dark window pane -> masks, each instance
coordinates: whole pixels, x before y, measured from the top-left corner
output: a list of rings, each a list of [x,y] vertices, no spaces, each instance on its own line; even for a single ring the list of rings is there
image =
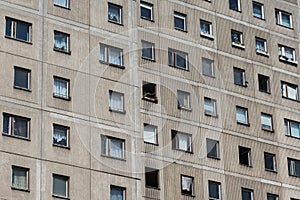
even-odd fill
[[[55,126],[54,128],[53,139],[53,144],[64,146],[67,146],[68,133],[68,129],[67,128]]]
[[[184,16],[178,17],[174,16],[174,24],[175,28],[182,29],[180,30],[185,30],[185,23]]]
[[[244,164],[245,165],[250,166],[250,153],[251,149],[244,147],[239,146],[239,158],[240,164]]]
[[[234,83],[240,85],[244,85],[244,71],[239,69],[236,69],[235,67],[234,72]]]
[[[229,8],[233,10],[239,10],[238,7],[238,0],[229,0]]]
[[[271,170],[275,170],[274,161],[274,155],[266,153],[265,154],[264,156],[265,160],[265,169]]]
[[[7,36],[11,37],[12,35],[12,20],[10,19],[6,19],[6,36]]]
[[[151,20],[152,18],[151,13],[151,9],[145,8],[146,7],[141,7],[141,17]]]
[[[9,122],[10,118],[7,116],[3,115],[3,132],[8,134],[10,130],[10,126],[9,128],[10,125]]]
[[[25,88],[29,89],[28,72],[29,73],[27,70],[19,69],[19,68],[15,68],[14,83],[14,85],[18,87]]]
[[[212,198],[219,199],[219,183],[214,182],[210,181],[209,182],[209,198]]]
[[[66,186],[67,182],[67,178],[58,176],[53,176],[53,194],[56,195],[64,197],[67,197],[67,188]]]
[[[278,195],[268,194],[267,195],[267,200],[277,200],[278,199]]]
[[[217,141],[209,140],[207,140],[207,156],[209,157],[218,158],[218,152],[217,145],[218,145]]]
[[[174,66],[174,62],[173,57],[174,53],[170,51],[168,53],[168,64],[172,66]]]
[[[158,188],[159,186],[158,181],[159,183],[158,178],[158,173],[159,171],[154,169],[148,168],[146,168],[145,171],[146,171],[145,174],[145,178],[146,186],[149,187]]]
[[[269,78],[268,76],[260,75],[259,73],[258,77],[259,85],[259,90],[263,92],[269,92]]]
[[[186,69],[186,59],[184,55],[176,54],[176,65],[181,68]]]
[[[300,161],[295,161],[295,175],[300,177]]]
[[[252,192],[248,190],[242,190],[242,200],[252,200],[252,193],[251,195]]]
[[[28,120],[26,119],[15,117],[14,118],[14,134],[15,136],[19,136],[22,137],[27,138],[28,124]]]
[[[29,25],[21,22],[17,22],[16,34],[16,38],[19,39],[26,41],[29,41]]]

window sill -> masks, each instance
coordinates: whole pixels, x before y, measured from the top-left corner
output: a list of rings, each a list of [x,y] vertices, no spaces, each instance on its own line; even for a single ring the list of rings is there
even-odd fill
[[[154,145],[155,146],[159,146],[159,144],[157,143],[153,143],[144,141],[145,144]]]
[[[4,136],[14,138],[23,140],[27,141],[31,141],[31,139],[18,136],[10,135],[2,132],[2,136]]]
[[[66,7],[59,5],[54,4],[55,7],[62,8],[67,10],[71,10],[70,7]]]
[[[195,154],[191,151],[188,151],[180,149],[172,149],[174,150],[186,153],[191,154]]]
[[[190,112],[192,112],[192,108],[185,107],[180,105],[178,105],[178,110],[182,110]]]
[[[245,49],[245,45],[243,44],[232,42],[232,47],[233,47],[244,50]]]
[[[99,60],[100,63],[111,66],[117,68],[121,69],[125,69],[125,66],[121,65],[114,64]]]
[[[113,24],[114,24],[121,26],[125,26],[120,22],[113,21],[108,19],[108,23],[109,22]]]
[[[300,139],[300,137],[293,136],[288,134],[285,134],[285,136],[295,139]]]
[[[268,91],[259,90],[259,92],[265,93],[269,95],[272,93]]]
[[[290,101],[300,102],[298,99],[294,99],[283,96],[282,97],[283,99],[292,100]]]
[[[149,21],[154,23],[155,21],[152,19],[147,18],[142,16],[140,16],[141,19]]]
[[[250,127],[250,124],[249,123],[245,123],[237,121],[237,124],[240,125],[246,126]]]
[[[126,114],[126,111],[124,109],[123,111],[112,109],[114,108],[109,108],[109,111],[112,112],[123,114]]]
[[[267,57],[269,57],[269,53],[265,51],[257,50],[256,49],[256,54],[261,55]]]
[[[188,68],[184,68],[174,65],[170,65],[170,64],[167,66],[172,67],[182,70],[186,71],[190,71],[189,70]]]
[[[69,197],[65,197],[53,194],[52,193],[52,197],[56,198],[69,200],[70,198]]]
[[[28,88],[24,88],[19,86],[14,86],[15,89],[21,90],[29,92],[32,92],[32,90]]]
[[[71,101],[71,97],[64,97],[53,94],[53,97],[59,99],[67,101]]]
[[[265,21],[265,18],[260,17],[256,16],[253,15],[254,18]]]
[[[243,12],[239,9],[235,9],[229,8],[230,10],[241,13]]]
[[[218,157],[216,157],[207,155],[207,159],[208,158],[216,160],[222,160]]]
[[[288,58],[284,56],[279,56],[279,61],[281,61],[289,64],[296,65],[299,63],[296,61],[288,60]]]
[[[274,129],[270,130],[271,129],[266,129],[262,128],[263,131],[271,133],[274,133],[276,131]]]
[[[156,62],[156,60],[154,59],[142,56],[142,59],[154,62]]]
[[[158,103],[158,99],[156,98],[143,97],[142,100],[150,102],[157,104]]]
[[[174,29],[179,31],[187,33],[187,30],[186,29],[182,29],[178,27],[174,27]]]
[[[156,190],[160,190],[160,188],[158,187],[149,186],[145,186],[145,188],[150,189]]]
[[[242,84],[234,83],[234,84],[241,87],[246,87],[244,88],[248,87],[248,82],[244,83],[246,84]]]
[[[125,162],[127,160],[125,158],[121,158],[109,156],[110,155],[101,154],[102,157],[113,159],[123,161]]]
[[[22,40],[17,38],[15,38],[8,36],[5,35],[5,38],[17,41],[21,42],[32,45],[33,43],[29,41]]]
[[[293,30],[295,29],[292,27],[287,26],[280,24],[277,23],[275,24],[281,27],[286,28]]]
[[[53,147],[58,147],[59,148],[66,149],[70,150],[70,147],[69,146],[65,146],[57,144],[52,144]]]
[[[211,117],[218,118],[218,115],[216,113],[204,112],[205,116]]]
[[[71,55],[71,51],[66,51],[55,48],[53,48],[53,51],[65,54],[70,55]]]
[[[197,197],[196,196],[192,194],[181,193],[181,195],[193,198]]]
[[[202,75],[210,78],[215,78],[215,76],[214,75],[204,74]]]
[[[277,174],[278,172],[274,170],[269,169],[265,169],[266,172],[269,172]]]
[[[214,36],[209,34],[204,33],[200,33],[200,36],[204,38],[211,39],[209,40],[214,40]]]
[[[240,163],[239,162],[240,165],[245,167],[252,168],[254,167],[251,165]]]
[[[12,190],[16,190],[24,192],[26,192],[30,193],[30,190],[28,189],[17,188],[12,186],[11,187]]]
[[[291,174],[288,175],[295,178],[300,178],[300,176],[295,175]]]

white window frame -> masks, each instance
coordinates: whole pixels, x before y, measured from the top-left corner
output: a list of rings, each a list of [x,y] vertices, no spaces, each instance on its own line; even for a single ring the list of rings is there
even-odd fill
[[[285,11],[279,10],[280,9],[275,9],[276,20],[276,24],[279,25],[289,28],[291,28],[292,30],[293,27],[292,14]],[[282,15],[284,14],[289,16],[289,18],[290,26],[287,26],[283,24],[282,19]]]
[[[273,122],[272,115],[264,113],[261,113],[261,126],[262,130],[271,131],[273,131]],[[263,117],[268,118],[268,119],[270,122],[270,124],[263,124],[264,119],[263,118]],[[268,126],[271,128],[266,127]]]
[[[55,197],[69,198],[69,184],[70,178],[67,176],[56,174],[52,174],[52,195]],[[58,195],[60,194],[55,194],[54,187],[54,179],[57,178],[64,179],[65,181],[65,190],[66,196]]]
[[[230,4],[230,0],[229,1],[229,8],[232,10],[237,11],[241,12],[241,4],[240,0],[236,0],[237,2],[238,8],[236,9],[238,10],[231,8]]]
[[[266,155],[272,156],[272,160],[274,168],[275,169],[270,169],[265,167],[266,172],[267,171],[276,172],[277,171],[276,162],[276,155],[271,153],[265,152],[264,153],[264,162],[266,162]]]
[[[212,77],[216,77],[215,76],[214,61],[210,59],[202,57],[202,74],[206,76]],[[205,73],[204,66],[205,66],[204,63],[209,64],[209,65],[211,69],[212,74],[209,74]]]
[[[294,158],[287,158],[288,160],[288,166],[289,176],[291,176],[300,177],[300,173],[298,176],[296,173],[296,163],[297,161],[299,167],[300,165],[300,160],[292,159]]]
[[[125,140],[123,139],[113,137],[105,135],[101,135],[101,147],[101,154],[102,156],[106,156],[112,158],[118,159],[125,160]],[[111,140],[114,140],[120,142],[122,145],[121,153],[121,157],[115,156],[111,154]],[[103,143],[104,141],[105,143],[105,144]],[[102,145],[106,145],[104,146],[102,146]],[[103,152],[104,151],[106,152]]]
[[[182,13],[180,13],[175,11],[174,14],[174,27],[176,30],[180,30],[185,32],[187,31],[186,20],[186,15]],[[182,25],[184,25],[183,29],[179,27],[176,27],[175,21],[175,17],[176,18],[183,20],[184,24]]]
[[[59,31],[54,30],[53,45],[53,49],[56,51],[67,53],[70,53],[70,34]],[[56,34],[58,34],[63,35],[66,39],[66,49],[64,50],[55,46],[56,42],[55,38]]]
[[[12,136],[18,138],[30,139],[30,119],[25,117],[19,116],[14,115],[6,113],[3,113],[3,135],[7,135]],[[26,137],[21,136],[19,135],[15,135],[15,126],[14,124],[16,119],[15,118],[28,122],[27,123]],[[8,127],[6,127],[7,130],[8,128],[8,132],[5,132],[4,130],[5,126],[4,125],[4,119],[7,118],[8,118]]]
[[[265,56],[269,56],[269,54],[267,48],[267,41],[265,39],[257,37],[255,37],[255,41],[256,53],[261,54]],[[263,43],[263,49],[261,49],[257,48],[257,43],[258,41]]]
[[[70,127],[65,126],[57,124],[53,124],[53,136],[52,134],[53,140],[53,145],[56,146],[63,147],[67,147],[68,149],[69,145],[69,141]],[[54,142],[54,138],[55,132],[57,129],[62,130],[65,132],[66,138],[66,145],[64,145],[58,144]]]
[[[285,135],[288,136],[295,138],[296,138],[300,139],[300,122],[295,121],[288,119],[285,118],[284,121],[285,131]],[[298,136],[294,135],[292,132],[292,126],[293,128],[297,127],[298,125]]]
[[[189,195],[193,196],[194,194],[194,177],[185,175],[181,175],[181,193],[184,195]],[[185,180],[186,179],[190,180],[191,184],[191,186],[189,188],[193,191],[188,191],[187,188],[188,186],[183,184],[184,181],[182,180]],[[183,192],[186,191],[188,192]]]
[[[121,25],[123,23],[122,10],[123,9],[122,6],[116,4],[110,3],[108,3],[108,8],[107,6],[108,10],[106,11],[108,11],[107,15],[108,19],[109,22]],[[109,14],[109,12],[110,6],[116,8],[120,9],[119,10],[119,21],[117,21],[110,19]]]
[[[59,98],[67,100],[70,100],[70,80],[68,79],[56,76],[53,76],[53,97]],[[60,90],[57,94],[55,87],[55,82],[58,81],[61,83],[64,83],[63,86],[64,86],[64,84],[66,85],[65,91],[66,89],[66,95],[61,93],[60,94]]]
[[[181,132],[173,130],[171,131],[172,137],[172,149],[176,150],[181,151],[192,153],[193,152],[192,143],[192,135],[188,133]],[[181,146],[180,143],[180,138],[183,137],[185,138],[187,143],[186,146],[187,144],[187,149],[184,149],[179,146]]]
[[[123,50],[119,48],[110,46],[103,44],[100,43],[100,62],[111,65],[112,66],[121,67],[119,68],[124,68],[123,63]],[[110,62],[110,52],[113,50],[118,51],[120,60],[120,64],[121,65],[117,64]],[[102,52],[104,52],[103,57],[102,54],[101,56]]]
[[[21,68],[23,67],[14,66],[14,88],[26,90],[29,90],[30,92],[31,86],[31,70],[29,69]],[[27,73],[27,83],[28,87],[24,87],[17,85],[16,84],[16,79],[17,79],[16,75],[16,71],[22,71]]]
[[[186,110],[190,111],[192,110],[191,106],[191,102],[190,93],[185,91],[179,90],[177,90],[177,95],[178,109],[182,110]],[[181,105],[179,101],[179,98],[180,96],[185,100],[187,101],[187,105]]]
[[[12,176],[11,187],[18,190],[30,191],[29,190],[29,172],[30,170],[31,169],[18,166],[14,166],[13,164],[12,169],[12,174],[11,178]],[[14,182],[14,174],[15,170],[19,170],[26,173],[26,186],[25,188],[21,187],[18,187]]]
[[[58,1],[62,1],[60,0],[54,0],[54,5],[60,7],[69,9],[69,0],[63,0],[65,1],[65,5],[63,5]]]
[[[209,200],[221,200],[222,199],[221,195],[222,197],[221,192],[221,183],[219,182],[214,181],[210,180],[208,180],[208,190]],[[218,186],[218,195],[219,197],[217,198],[211,197],[210,194],[211,196],[210,191],[209,189],[211,184],[219,185]]]
[[[124,98],[124,93],[117,92],[115,91],[109,90],[109,109],[110,111],[114,111],[118,112],[125,113],[125,107],[124,109],[125,105]],[[112,102],[112,95],[118,95],[118,97],[120,97],[122,106],[122,108],[113,107]]]
[[[241,191],[242,195],[243,193],[243,191],[248,192],[250,192],[251,196],[251,200],[254,200],[254,191],[251,189],[246,188],[242,188]],[[243,198],[242,200],[244,200]]]
[[[243,107],[237,106],[236,107],[236,119],[238,124],[250,125],[249,124],[248,113],[248,109]],[[246,121],[245,122],[243,121],[239,121],[238,118],[237,114],[239,113],[237,111],[238,109],[243,110],[245,117]]]
[[[142,40],[142,58],[145,59],[151,60],[154,61],[155,59],[155,44],[147,41]],[[143,55],[143,49],[145,48],[149,49],[150,46],[151,50],[151,58]]]
[[[205,97],[204,96],[204,111],[205,115],[212,116],[217,116],[217,109],[216,100],[211,98]],[[205,103],[209,103],[211,104],[213,108],[213,112],[211,112],[205,109],[206,105],[205,107],[206,104]]]
[[[157,130],[157,126],[152,125],[144,123],[144,142],[146,143],[153,144],[157,145],[158,143],[158,137]],[[145,135],[145,128],[151,129],[151,135],[152,133],[151,138],[154,138],[155,141],[152,141],[146,138]],[[150,131],[146,131],[149,132],[150,132]],[[153,133],[152,131],[153,129]]]
[[[298,87],[297,85],[282,81],[281,81],[282,97],[289,99],[298,101],[299,100],[299,96]],[[289,91],[291,90],[292,88],[293,90],[294,91],[296,96],[294,97],[296,98],[293,98]]]
[[[256,18],[261,19],[265,19],[264,12],[264,5],[261,3],[254,1],[252,2],[253,12],[253,16]],[[261,13],[261,17],[260,17],[256,15],[255,16],[254,8],[254,4],[258,5],[259,7],[260,5]]]
[[[22,41],[27,43],[31,43],[32,37],[32,24],[27,22],[12,18],[8,17],[5,17],[6,22],[5,23],[5,37],[12,38],[16,40]],[[20,39],[22,38],[17,38],[17,31],[18,23],[21,23],[28,26],[28,35],[26,40]],[[7,34],[7,24],[9,20],[11,24],[10,23],[11,28],[10,31],[10,35]]]
[[[189,70],[188,55],[187,53],[183,52],[173,49],[170,49],[169,47],[168,52],[168,65],[174,67],[184,70],[188,71]],[[177,62],[177,56],[179,56],[185,59],[185,63],[186,67],[184,68],[178,65]],[[170,62],[171,60],[171,64]]]
[[[279,44],[278,46],[278,50],[279,60],[282,61],[288,62],[293,64],[297,64],[298,62],[296,60],[296,56],[295,49],[294,49],[290,47],[284,46]],[[288,58],[286,55],[286,51],[288,50],[292,51],[292,58]]]
[[[204,37],[208,37],[210,39],[214,39],[213,32],[213,27],[211,22],[204,20],[200,19],[200,35]],[[208,25],[209,29],[208,33],[203,31],[202,28],[202,24]]]
[[[141,13],[140,12],[141,15],[139,16],[143,19],[153,21],[154,20],[153,13],[153,5],[152,4],[141,1],[140,4],[140,10],[143,6],[144,9],[147,9],[151,11],[151,18],[150,19],[146,17],[143,17]]]
[[[231,38],[232,46],[243,49],[245,49],[245,46],[243,38],[243,33],[239,31],[233,30],[232,28],[231,33]],[[232,39],[233,35],[234,34],[236,34],[237,35],[240,42],[237,42]]]

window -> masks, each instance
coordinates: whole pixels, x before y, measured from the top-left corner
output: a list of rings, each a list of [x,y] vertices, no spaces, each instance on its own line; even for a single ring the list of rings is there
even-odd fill
[[[221,183],[213,181],[210,181],[209,179],[208,183],[209,195],[209,200],[221,200]]]
[[[256,47],[256,52],[259,54],[268,55],[267,48],[267,43],[265,39],[260,38],[256,37],[255,39]]]
[[[241,107],[237,106],[236,107],[236,117],[237,123],[245,124],[249,124],[248,119],[248,109],[246,108]]]
[[[294,100],[298,100],[298,86],[293,84],[281,81],[282,93],[282,97],[283,97]]]
[[[216,105],[216,100],[210,98],[204,97],[204,111],[205,115],[216,116],[217,116]]]
[[[56,97],[70,100],[69,91],[69,87],[70,81],[67,79],[59,77],[54,76],[53,79],[54,79],[53,90],[53,96]]]
[[[145,170],[145,183],[146,187],[154,188],[158,189],[159,187],[159,170],[146,167]]]
[[[54,4],[55,6],[59,6],[65,8],[69,8],[69,0],[54,0]]]
[[[204,20],[200,20],[200,34],[201,36],[205,36],[211,38],[213,38],[212,25],[212,23]]]
[[[168,52],[168,62],[169,66],[171,66],[186,70],[188,70],[188,54],[186,53],[171,49],[169,49]]]
[[[264,8],[263,4],[256,2],[253,1],[253,16],[260,19],[264,19]]]
[[[251,149],[246,147],[239,146],[239,160],[240,164],[245,165],[250,167],[251,165]]]
[[[292,19],[292,14],[281,10],[275,9],[276,23],[276,24],[284,26],[289,28],[293,28]]]
[[[292,176],[300,177],[300,161],[295,159],[288,158],[288,165],[289,175]]]
[[[31,79],[30,81],[31,70],[26,69],[14,66],[14,87],[17,88],[21,89],[30,90],[31,85],[30,84]]]
[[[125,200],[125,190],[126,192],[125,188],[116,186],[112,186],[111,184],[110,189],[110,200]]]
[[[3,134],[6,135],[28,139],[29,139],[30,119],[28,118],[17,116],[12,115],[4,113],[3,114]]]
[[[260,92],[271,93],[270,88],[270,78],[267,76],[260,74],[258,74],[258,78],[259,90]]]
[[[245,87],[247,87],[247,83],[248,84],[246,80],[245,74],[245,70],[243,69],[238,68],[234,67],[233,69],[234,75],[234,84]]]
[[[272,120],[272,115],[267,114],[263,113],[261,113],[261,124],[262,130],[273,131]]]
[[[62,32],[56,31],[54,31],[54,50],[67,53],[70,53],[70,35]]]
[[[300,138],[300,123],[298,122],[287,119],[284,119],[285,131],[287,136],[295,137],[296,138]]]
[[[142,19],[144,19],[148,20],[153,21],[153,5],[145,2],[140,2],[140,9],[141,9],[140,13],[141,11],[140,15]]]
[[[241,11],[241,9],[240,0],[229,0],[229,9],[237,11]]]
[[[191,110],[190,97],[190,93],[178,90],[177,91],[178,105],[178,109],[189,110]]]
[[[117,92],[113,91],[110,90],[109,93],[109,110],[112,111],[125,112],[124,107],[124,94],[122,93]]]
[[[288,62],[293,63],[297,63],[295,56],[296,55],[295,53],[295,49],[281,45],[278,45],[278,50],[279,60]]]
[[[25,22],[7,17],[6,18],[6,27],[5,36],[9,38],[12,38],[18,40],[27,42],[31,42],[31,34],[32,24],[27,22]]]
[[[191,134],[184,133],[172,130],[172,149],[179,150],[187,152],[192,152],[192,138]]]
[[[157,127],[152,125],[146,124],[144,124],[144,141],[145,143],[158,144],[157,133]]]
[[[210,139],[206,139],[207,155],[207,157],[212,158],[218,159],[220,158],[219,153],[219,141],[214,140]]]
[[[267,200],[279,200],[279,196],[274,194],[267,193]]]
[[[213,60],[208,59],[206,58],[202,58],[202,71],[203,75],[214,77],[215,76]]]
[[[53,174],[53,181],[52,185],[53,189],[52,192],[53,196],[61,197],[66,198],[70,197],[69,196],[69,177],[61,175]]]
[[[243,34],[240,32],[233,30],[231,30],[231,36],[232,46],[240,48],[243,48],[241,49],[245,48],[243,41]]]
[[[276,159],[275,154],[273,154],[265,152],[264,155],[265,166],[265,170],[270,171],[271,171],[275,172],[276,170]]]
[[[125,140],[120,139],[107,136],[103,135],[101,135],[101,154],[107,156],[115,158],[124,159],[125,159]]]
[[[149,42],[143,41],[142,42],[142,58],[146,59],[155,60],[155,51],[154,44]]]
[[[12,188],[16,189],[25,190],[29,190],[29,170],[30,169],[21,167],[13,166],[12,167]]]
[[[102,44],[100,44],[100,61],[101,61],[108,64],[115,66],[121,66],[123,65],[123,61],[122,57],[123,53],[123,50],[118,48],[112,47]]]
[[[109,3],[108,4],[108,21],[111,22],[119,24],[122,24],[122,8],[121,6]]]
[[[174,13],[174,28],[178,30],[185,31],[186,31],[186,15],[181,13],[175,12]]]
[[[143,94],[142,99],[148,101],[156,103],[158,103],[158,100],[156,92],[156,84],[152,83],[144,82],[143,80],[143,85],[142,90]]]
[[[193,185],[194,183],[193,182],[194,178],[189,176],[181,175],[181,193],[185,195],[193,195],[194,186]]]
[[[53,145],[57,146],[68,147],[69,147],[69,127],[62,126],[60,125],[55,125],[57,124],[53,125]]]
[[[253,190],[252,189],[242,188],[242,200],[254,200]]]

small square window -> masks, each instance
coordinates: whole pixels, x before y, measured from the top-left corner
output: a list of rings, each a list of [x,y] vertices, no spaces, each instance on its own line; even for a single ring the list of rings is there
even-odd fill
[[[57,31],[54,31],[54,50],[67,53],[70,53],[70,36],[69,34]]]
[[[267,196],[267,200],[279,200],[279,196],[277,195],[268,193]]]
[[[144,82],[143,80],[142,93],[142,99],[148,101],[156,103],[158,103],[158,100],[156,92],[156,84],[152,83]]]
[[[7,17],[5,17],[6,21],[6,25],[5,36],[9,38],[11,38],[22,41],[30,43],[31,41],[32,24],[27,22],[22,21],[15,19]]]
[[[263,4],[256,2],[253,1],[252,6],[253,4],[253,16],[260,19],[264,19],[264,8]]]
[[[153,21],[153,5],[149,3],[144,2],[140,2],[140,13],[141,11],[140,15],[142,19],[144,19],[148,20]]]
[[[202,20],[200,20],[200,35],[202,36],[209,37],[207,38],[213,39],[212,23],[208,21]]]
[[[252,189],[242,188],[242,200],[254,200],[253,190]]]
[[[54,5],[57,6],[65,8],[69,8],[69,0],[54,0]]]
[[[14,87],[20,89],[30,90],[31,85],[30,84],[31,78],[30,80],[31,70],[26,69],[14,66]]]
[[[53,79],[54,79],[53,90],[53,96],[58,98],[67,99],[65,100],[70,100],[69,89],[70,81],[67,79],[59,77],[54,76]]]
[[[237,123],[243,124],[247,124],[245,125],[249,124],[248,119],[248,109],[246,108],[241,107],[237,106],[236,109],[236,117]]]
[[[212,158],[218,159],[220,158],[219,153],[219,141],[214,140],[210,139],[206,139],[207,155],[207,157]]]
[[[111,22],[119,24],[122,24],[122,8],[121,6],[109,3],[108,4],[108,21]]]
[[[30,119],[24,117],[12,115],[4,113],[3,114],[3,134],[21,138],[29,139],[30,121]]]
[[[234,67],[233,69],[234,75],[234,84],[245,87],[247,87],[247,83],[245,74],[245,70],[243,69],[238,68]]]
[[[266,114],[265,113],[261,113],[261,124],[262,130],[273,131],[272,119],[272,115]]]
[[[278,9],[275,9],[276,24],[289,28],[293,28],[292,18],[292,14]]]
[[[239,162],[241,165],[245,165],[249,167],[252,165],[251,162],[251,149],[246,147],[239,146]]]
[[[125,192],[126,192],[125,188],[116,186],[112,186],[111,184],[110,189],[110,200],[125,200]]]
[[[189,176],[181,175],[181,193],[185,195],[190,195],[191,197],[194,193],[194,178]]]
[[[21,190],[25,190],[29,191],[29,170],[30,169],[21,167],[13,166],[12,167],[12,188]]]
[[[229,9],[237,11],[241,11],[241,4],[240,0],[229,0]]]
[[[291,176],[300,177],[300,160],[299,160],[288,158],[288,164],[289,176]]]
[[[169,66],[176,67],[181,69],[188,70],[188,54],[186,53],[171,49],[169,49],[168,52],[168,62]]]
[[[216,100],[210,98],[204,97],[204,111],[205,115],[216,116],[217,116],[216,101]]]
[[[300,122],[293,121],[288,119],[284,119],[285,133],[288,137],[289,136],[296,138],[300,138]]]
[[[279,60],[282,61],[294,64],[297,64],[296,58],[295,55],[296,57],[295,49],[281,45],[278,45],[278,50]]]
[[[148,124],[144,124],[144,142],[147,143],[154,144],[158,144],[157,133],[157,126],[150,125]]]
[[[267,43],[265,39],[260,38],[256,37],[255,39],[256,47],[256,52],[259,54],[261,54],[265,56],[268,56],[267,47]]]
[[[58,146],[65,147],[69,147],[69,127],[58,125],[54,124],[56,125],[53,125],[53,145]]]
[[[231,38],[232,46],[239,48],[240,48],[244,49],[245,47],[243,40],[243,36],[242,32],[237,31],[233,30],[231,30]]]
[[[192,108],[191,107],[190,97],[190,93],[183,91],[178,90],[177,92],[178,104],[178,109],[189,110],[189,112]]]
[[[294,100],[299,100],[298,93],[298,86],[293,84],[281,81],[282,93],[282,97],[283,97]]]
[[[214,64],[213,60],[208,59],[206,58],[202,58],[202,71],[203,75],[208,76],[214,77],[215,75],[214,68]]]
[[[172,149],[179,150],[187,152],[192,152],[192,135],[190,134],[180,132],[172,130]]]
[[[143,41],[142,42],[142,58],[145,59],[153,60],[154,62],[155,58],[155,49],[154,44],[149,42]]]
[[[69,177],[61,175],[53,174],[53,179],[52,186],[53,188],[52,192],[53,196],[61,197],[64,198],[68,198],[69,196]]]
[[[117,66],[123,68],[123,50],[118,48],[113,47],[102,44],[100,44],[100,61],[110,65]]]
[[[103,135],[101,135],[101,153],[102,155],[114,158],[125,159],[125,140],[111,137]]]
[[[210,181],[209,179],[208,183],[209,195],[209,200],[221,200],[221,183],[213,181]]]
[[[276,159],[275,154],[273,154],[265,152],[264,155],[265,166],[265,170],[269,171],[276,172]]]
[[[264,75],[258,74],[258,80],[259,90],[260,92],[271,93],[270,88],[270,77]]]
[[[115,111],[125,113],[124,106],[124,94],[122,93],[117,92],[113,91],[110,90],[109,93],[109,110],[111,111]]]
[[[175,12],[174,13],[174,28],[182,31],[186,31],[186,15],[181,13]]]
[[[148,187],[156,189],[160,188],[159,187],[159,170],[151,168],[146,167],[145,170],[145,186]]]

